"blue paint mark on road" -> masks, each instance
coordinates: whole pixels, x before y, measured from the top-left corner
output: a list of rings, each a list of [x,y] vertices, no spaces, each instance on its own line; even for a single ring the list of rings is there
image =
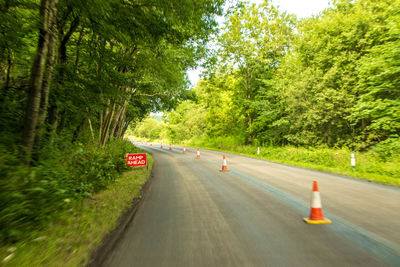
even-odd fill
[[[391,242],[387,241],[364,229],[351,223],[344,219],[331,213],[324,212],[328,218],[332,220],[332,224],[324,225],[343,235],[344,237],[362,247],[370,251],[380,258],[393,265],[394,266],[400,266],[400,248]],[[309,211],[309,203],[306,202],[298,198],[284,192],[257,179],[235,170],[230,169],[230,173],[269,192],[302,213],[306,215]],[[219,167],[221,165],[207,159],[203,159]]]

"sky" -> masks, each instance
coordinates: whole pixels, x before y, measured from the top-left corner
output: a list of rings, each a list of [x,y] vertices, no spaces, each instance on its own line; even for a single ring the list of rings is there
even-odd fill
[[[289,13],[294,14],[299,18],[311,17],[311,16],[319,14],[320,12],[329,7],[330,0],[274,0],[272,1],[275,6],[279,6],[280,11],[285,11]],[[202,70],[201,67],[197,69],[191,70],[188,71],[188,77],[194,87],[198,81]],[[258,4],[264,1],[262,0],[251,0],[252,3]]]
[[[273,0],[273,4],[277,6],[279,6],[281,11],[285,11],[289,13],[295,14],[298,18],[302,18],[309,17],[313,15],[317,15],[319,13],[323,10],[329,7],[329,0]],[[261,1],[251,1],[257,3],[263,2]]]

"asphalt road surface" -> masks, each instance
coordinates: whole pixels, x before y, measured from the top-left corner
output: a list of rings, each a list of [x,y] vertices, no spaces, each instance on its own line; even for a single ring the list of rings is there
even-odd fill
[[[201,159],[196,159],[195,149],[189,149],[187,154],[183,154],[181,148],[175,146],[173,150],[155,145],[142,147],[153,154],[155,161],[153,172],[154,176],[144,200],[130,226],[106,262],[105,266],[296,266],[400,266],[400,189],[305,169],[287,166],[270,162],[226,153],[229,172],[221,172],[222,160],[222,152],[201,150]],[[332,220],[332,224],[316,225],[305,224],[302,218],[309,215],[312,180],[318,181],[325,216]]]

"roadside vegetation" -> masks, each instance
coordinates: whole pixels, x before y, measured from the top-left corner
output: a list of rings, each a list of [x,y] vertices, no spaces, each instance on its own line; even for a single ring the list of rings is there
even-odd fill
[[[70,146],[68,150],[53,150],[35,166],[19,165],[17,159],[3,154],[0,169],[5,176],[2,182],[2,189],[0,193],[0,212],[1,240],[12,242],[25,238],[38,229],[46,227],[47,223],[57,217],[59,212],[69,209],[72,205],[105,189],[124,171],[128,170],[123,154],[139,150],[130,143],[116,138],[104,148],[100,148],[96,145],[82,145]]]
[[[334,148],[310,147],[280,146],[261,146],[259,156],[257,152],[258,147],[253,145],[243,145],[233,142],[228,138],[208,139],[210,138],[195,138],[184,144],[189,146],[217,150],[245,155],[285,164],[312,169],[353,177],[375,182],[389,185],[400,186],[400,159],[395,153],[394,157],[388,150],[382,151],[377,147],[366,152],[355,152],[356,164],[355,168],[351,167],[350,159],[351,151],[347,148]]]
[[[147,156],[149,168],[141,167],[129,170],[116,178],[115,181],[104,190],[80,201],[68,204],[61,200],[61,205],[68,205],[68,208],[58,213],[56,218],[52,219],[46,226],[40,229],[36,228],[32,231],[26,234],[23,240],[15,243],[4,246],[0,249],[0,258],[8,260],[1,262],[7,266],[86,266],[90,259],[90,257],[106,235],[117,226],[118,219],[132,206],[132,200],[140,195],[141,188],[149,177],[152,168],[153,162],[151,155]]]
[[[49,0],[0,0],[0,249],[2,257],[11,257],[16,266],[25,266],[79,264],[83,257],[74,258],[76,251],[92,249],[116,221],[111,219],[105,226],[96,224],[97,217],[116,218],[122,209],[112,210],[115,203],[112,196],[108,196],[100,201],[92,200],[103,194],[114,194],[116,199],[126,190],[120,186],[130,177],[119,178],[127,169],[124,154],[139,151],[130,143],[122,140],[129,125],[137,123],[151,111],[170,111],[179,101],[190,98],[187,70],[198,66],[198,61],[207,55],[206,43],[210,35],[216,31],[215,16],[222,13],[223,0],[179,1]],[[136,183],[147,177],[147,173],[138,172],[131,182],[136,191]],[[93,203],[101,203],[110,214],[104,214],[102,209],[96,208],[92,213]],[[88,246],[80,247],[88,242],[93,242]]]
[[[340,0],[333,2],[329,8],[312,18],[298,19],[292,15],[281,12],[268,1],[259,5],[244,3],[232,8],[225,18],[225,23],[215,41],[216,50],[196,87],[192,90],[194,95],[193,100],[183,101],[171,112],[166,114],[162,122],[148,118],[128,133],[132,135],[162,140],[169,142],[216,149],[221,144],[226,151],[255,155],[258,146],[262,147],[260,155],[266,159],[353,176],[388,184],[400,185],[400,30],[400,0],[388,1],[359,0],[355,1]],[[351,170],[350,155],[352,151],[356,152],[356,170]]]

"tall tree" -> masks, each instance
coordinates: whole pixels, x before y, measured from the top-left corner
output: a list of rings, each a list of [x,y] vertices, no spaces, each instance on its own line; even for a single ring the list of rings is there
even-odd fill
[[[31,153],[35,138],[36,130],[40,109],[40,105],[42,94],[45,94],[46,102],[48,92],[43,92],[43,90],[49,90],[47,85],[43,89],[43,78],[45,71],[46,60],[52,63],[55,47],[54,40],[51,36],[55,34],[53,30],[57,16],[57,6],[58,0],[41,0],[40,9],[40,21],[39,36],[36,54],[32,67],[30,78],[30,83],[27,107],[25,118],[22,145],[23,143],[23,153],[27,154],[26,160],[29,164],[30,153]],[[47,107],[45,105],[43,109],[44,111]],[[49,50],[49,43],[51,44]]]
[[[349,1],[335,1],[334,6],[326,11],[319,17],[303,20],[298,27],[298,34],[292,50],[280,68],[280,81],[287,103],[287,115],[286,120],[290,122],[291,127],[286,137],[292,143],[303,145],[327,144],[331,146],[347,144],[354,147],[356,142],[360,143],[360,132],[364,131],[371,122],[372,117],[357,115],[354,108],[357,102],[363,105],[360,96],[361,91],[365,92],[366,88],[361,89],[360,79],[365,81],[358,70],[365,69],[364,65],[370,63],[360,58],[367,58],[372,48],[385,40],[388,30],[388,18],[396,16],[392,7],[397,6],[391,1],[380,1],[360,0],[355,2]]]
[[[237,78],[239,83],[236,88],[235,101],[237,106],[243,114],[246,114],[247,124],[248,141],[252,143],[257,135],[254,124],[259,115],[259,111],[255,102],[261,90],[262,84],[261,80],[271,79],[271,73],[275,71],[280,60],[288,49],[294,26],[294,18],[285,13],[281,13],[272,5],[270,1],[264,1],[261,5],[257,6],[254,4],[241,3],[232,13],[229,17],[223,30],[224,31],[219,40],[221,47],[220,52],[223,63],[232,66],[233,73]]]
[[[23,127],[22,143],[21,150],[27,162],[31,161],[32,150],[35,144],[38,156],[42,147],[54,140],[57,135],[75,142],[83,132],[90,131],[93,140],[97,139],[102,146],[112,137],[120,137],[131,122],[143,117],[148,111],[169,110],[187,96],[188,82],[185,71],[196,66],[199,59],[205,56],[206,52],[205,46],[210,34],[215,30],[217,24],[214,16],[221,13],[223,0],[182,1],[152,2],[140,0],[90,0],[86,1],[72,0],[41,0],[39,5],[38,1],[30,0],[0,1],[0,77],[1,89],[0,100],[1,110],[7,110],[7,114],[0,113],[0,124],[10,126],[1,130],[18,132]],[[32,65],[29,76],[23,66],[30,61]],[[16,83],[21,88],[27,87],[28,96],[24,96],[24,90],[15,90]],[[39,35],[25,34],[34,28]],[[25,99],[26,103],[24,115],[20,112]],[[36,53],[32,55],[31,50],[36,45]],[[14,105],[9,109],[4,108],[10,104]],[[18,120],[12,119],[16,113]],[[17,29],[14,34],[10,29]],[[23,28],[27,25],[31,28]]]

